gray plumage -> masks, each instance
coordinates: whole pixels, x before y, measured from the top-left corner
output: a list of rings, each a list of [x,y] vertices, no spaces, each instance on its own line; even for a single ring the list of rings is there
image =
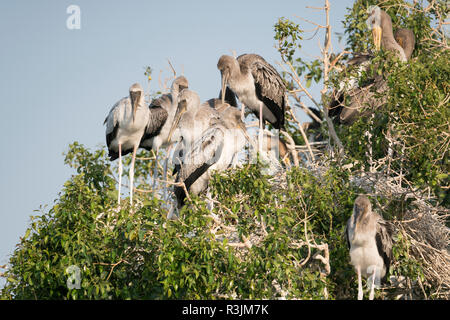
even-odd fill
[[[165,94],[155,99],[153,99],[149,107],[149,118],[144,135],[140,144],[140,147],[150,150],[152,149],[158,151],[160,147],[168,145],[169,141],[168,141],[170,129],[173,123],[178,104],[178,97],[181,91],[188,88],[188,80],[183,76],[179,76],[172,82],[171,91],[169,94]]]
[[[212,122],[219,118],[219,114],[215,109],[210,107],[207,103],[200,104],[200,98],[197,93],[189,89],[185,89],[180,94],[178,98],[178,105],[172,126],[170,135],[172,141],[181,140],[183,145],[187,146],[200,137],[203,132],[211,126]]]
[[[191,136],[186,139],[193,142],[183,144],[182,148],[178,153],[180,156],[176,164],[177,178],[176,182],[184,182],[187,191],[196,195],[205,190],[207,187],[213,171],[221,171],[226,169],[232,164],[236,154],[244,148],[246,139],[249,138],[246,132],[245,125],[242,121],[240,115],[240,111],[226,103],[222,103],[220,99],[211,99],[197,107],[198,112],[185,112],[183,121],[180,121],[181,137],[184,142],[186,134]],[[192,118],[197,116],[202,115],[203,126],[199,121],[195,121],[198,128],[205,128],[202,132],[198,130],[196,135],[192,136],[193,131],[182,127],[188,125],[192,122]],[[183,187],[176,186],[174,191],[177,198],[179,208],[183,206],[186,195]]]
[[[104,126],[106,123],[106,141],[111,162],[119,157],[119,144],[121,144],[121,156],[125,155],[133,151],[133,147],[139,142],[144,132],[146,124],[148,120],[148,110],[145,105],[143,97],[143,88],[138,84],[134,84],[129,88],[130,95],[119,100],[111,109],[108,115],[104,121]]]
[[[392,231],[389,224],[377,213],[372,211],[371,203],[366,196],[360,194],[355,201],[352,215],[348,221],[345,230],[346,238],[350,253],[351,263],[354,266],[358,276],[358,299],[362,299],[362,293],[361,276],[370,277],[372,282],[370,298],[373,298],[373,285],[380,279],[385,278],[388,272],[392,258]]]
[[[119,158],[118,204],[120,203],[122,168],[122,164],[121,157],[126,154],[132,152],[132,158],[129,175],[130,179],[130,203],[132,203],[133,191],[134,170],[135,156],[145,130],[149,117],[149,110],[145,103],[143,91],[142,87],[137,82],[129,88],[129,97],[121,98],[113,107],[104,121],[106,125],[106,138],[110,161]]]
[[[177,176],[176,182],[184,182],[187,191],[193,194],[198,194],[207,188],[210,177],[208,169],[218,161],[222,154],[224,143],[225,127],[223,123],[217,122],[214,126],[206,130],[200,138],[195,141],[185,154]],[[184,188],[176,186],[174,191],[177,199],[179,209],[184,204],[185,194]]]
[[[150,150],[151,146],[145,142],[150,139],[156,136],[160,133],[162,128],[166,121],[168,116],[167,110],[163,107],[164,103],[168,105],[172,103],[170,96],[166,95],[166,96],[153,100],[149,107],[149,120],[147,125],[145,131],[143,138],[142,137],[141,147],[146,148],[144,149]]]
[[[406,62],[408,58],[405,54],[404,50],[397,42],[394,37],[393,31],[392,20],[390,16],[384,11],[377,6],[371,6],[368,10],[369,17],[367,20],[367,24],[369,28],[373,30],[374,36],[374,42],[376,47],[381,46],[385,50],[391,51],[395,53],[401,61]],[[379,36],[378,32],[381,32],[381,39]]]
[[[398,28],[394,34],[395,41],[403,48],[406,58],[409,60],[411,57],[415,47],[415,36],[412,30],[404,28]]]
[[[260,108],[262,110],[262,118],[272,124],[275,128],[279,129],[284,126],[285,116],[286,94],[286,88],[281,77],[274,67],[268,63],[260,56],[256,54],[243,54],[236,59],[233,57],[225,55],[221,56],[217,66],[221,73],[222,77],[222,91],[221,95],[225,93],[225,86],[228,86],[228,97],[234,93],[244,105],[251,109],[259,119]],[[226,100],[232,100],[231,97]]]

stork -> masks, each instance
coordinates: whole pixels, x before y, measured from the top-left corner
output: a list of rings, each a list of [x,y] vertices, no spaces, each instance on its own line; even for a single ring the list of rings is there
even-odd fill
[[[392,258],[392,230],[386,221],[377,213],[372,211],[371,203],[366,196],[360,194],[355,201],[352,215],[347,222],[345,231],[347,243],[350,251],[351,264],[353,265],[357,273],[358,281],[358,300],[363,300],[363,294],[361,276],[366,277],[370,288],[370,292],[369,299],[373,301],[375,284],[378,284],[380,279],[385,280]]]
[[[140,84],[136,83],[129,88],[129,96],[121,99],[113,106],[104,122],[106,125],[106,139],[110,160],[112,161],[118,158],[119,162],[118,203],[120,204],[122,169],[122,156],[132,152],[132,159],[129,172],[130,186],[130,203],[132,205],[134,172],[134,168],[136,153],[148,122],[149,116],[149,108],[145,105],[144,92]]]
[[[244,54],[236,58],[226,55],[222,55],[219,60],[217,66],[221,74],[221,95],[222,103],[227,96],[227,101],[233,101],[233,95],[237,95],[242,104],[250,108],[255,115],[259,118],[259,150],[261,150],[262,144],[263,121],[267,121],[272,124],[274,128],[279,129],[284,128],[286,97],[286,87],[281,77],[274,67],[257,54]]]
[[[399,58],[402,62],[406,62],[409,58],[406,54],[403,47],[396,41],[394,37],[391,17],[384,11],[377,6],[370,6],[367,11],[369,16],[366,22],[367,26],[372,30],[372,34],[375,47],[378,51],[382,47],[386,50],[394,52]]]
[[[157,172],[159,148],[169,145],[169,134],[175,115],[178,105],[178,97],[180,92],[184,89],[188,88],[188,80],[183,76],[178,76],[172,83],[170,94],[165,94],[156,99],[153,99],[149,107],[150,114],[144,135],[140,143],[140,147],[144,148],[149,151],[151,150],[155,151],[156,156],[154,173],[153,178],[153,186],[155,186]]]
[[[219,117],[210,118],[209,127],[189,145],[187,145],[183,159],[179,167],[177,178],[176,182],[183,182],[187,191],[193,194],[199,194],[207,188],[213,171],[224,171],[232,164],[236,154],[244,148],[247,139],[250,139],[246,131],[245,125],[242,121],[240,112],[235,108],[225,103],[223,104],[216,104],[216,110],[219,114]],[[174,191],[177,198],[178,208],[182,208],[186,196],[184,187],[176,186]]]
[[[198,138],[205,130],[211,126],[212,121],[219,118],[218,112],[207,104],[200,104],[200,98],[196,92],[185,88],[180,94],[178,98],[178,106],[169,134],[168,140],[171,141],[181,140],[186,147]]]
[[[375,91],[379,93],[387,90],[387,84],[382,75],[378,75],[373,79],[369,79],[367,85],[358,88],[358,80],[363,72],[367,69],[373,57],[373,54],[356,54],[355,57],[349,60],[348,65],[352,65],[357,67],[357,75],[348,79],[341,83],[339,89],[333,93],[334,98],[329,105],[329,113],[330,117],[334,117],[339,122],[345,124],[351,124],[359,118],[361,109],[368,104],[375,108],[383,104],[385,100],[374,97]],[[410,58],[414,49],[415,41],[414,33],[408,29],[398,29],[394,35],[392,28],[392,21],[389,15],[377,6],[371,6],[368,10],[369,17],[366,21],[368,28],[372,30],[374,46],[378,51],[381,47],[385,50],[394,52],[401,62],[405,62]],[[346,95],[350,97],[350,104],[346,106],[342,106]]]

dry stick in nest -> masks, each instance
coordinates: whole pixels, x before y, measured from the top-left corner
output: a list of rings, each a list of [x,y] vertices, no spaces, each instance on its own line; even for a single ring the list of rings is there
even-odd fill
[[[329,1],[327,0],[325,2],[325,6],[320,9],[325,10],[326,16],[326,25],[318,27],[326,29],[325,43],[325,47],[321,50],[323,57],[322,59],[324,67],[323,71],[324,83],[324,87],[322,91],[322,101],[327,90],[328,74],[330,70],[329,52],[331,44],[331,27],[329,21]],[[289,61],[284,61],[284,63],[288,65],[291,71],[289,72],[282,66],[285,71],[290,74],[291,78],[297,83],[301,90],[300,91],[305,93],[308,97],[320,111],[321,108],[320,105],[303,85],[300,80],[295,69]],[[339,153],[343,153],[344,149],[342,143],[337,135],[333,124],[331,120],[328,115],[328,110],[324,107],[324,114],[328,127],[330,135],[333,139],[337,145]],[[334,64],[330,66],[333,68]]]
[[[167,59],[170,67],[171,68],[174,75],[174,78],[176,78],[176,72],[172,64],[169,59]]]
[[[289,112],[291,115],[293,119],[297,124],[304,140],[309,152],[310,153],[312,162],[316,161],[315,160],[314,154],[312,150],[309,142],[302,125],[301,124],[297,119],[288,100],[287,99],[287,104],[289,108]],[[296,166],[298,166],[298,157],[297,160]],[[287,134],[283,132],[284,135],[287,136]],[[293,141],[292,139],[291,137],[291,141]],[[292,153],[295,154],[295,152]],[[295,147],[295,142],[294,145]]]
[[[324,43],[325,45],[322,51],[323,59],[323,71],[324,87],[321,92],[322,96],[322,101],[324,101],[324,97],[328,89],[327,85],[329,77],[328,74],[330,69],[329,68],[330,61],[329,60],[331,41],[331,26],[329,20],[329,10],[330,8],[328,0],[325,0],[325,6],[324,8],[326,16],[326,27],[325,25],[326,33]],[[338,147],[339,153],[343,153],[344,149],[342,143],[337,135],[333,124],[331,120],[328,115],[328,111],[325,107],[324,112],[323,111],[329,130],[330,134],[336,143]]]
[[[294,163],[294,166],[299,166],[299,162],[297,153],[295,147],[296,146],[294,141],[290,135],[286,132],[284,130],[280,130],[280,134],[281,133],[286,137],[287,141],[286,146],[289,152],[292,155]]]

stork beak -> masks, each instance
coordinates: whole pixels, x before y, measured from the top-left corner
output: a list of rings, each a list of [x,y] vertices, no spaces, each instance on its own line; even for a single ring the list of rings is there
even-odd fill
[[[222,80],[221,95],[221,99],[222,105],[225,101],[225,92],[227,83],[227,79],[228,77],[222,73],[221,76],[222,74]]]
[[[381,43],[382,31],[381,27],[377,26],[375,26],[374,28],[373,26],[372,32],[373,40],[376,50],[380,50],[381,46]]]
[[[174,119],[174,121],[169,132],[168,141],[170,144],[172,136],[176,128],[177,128],[182,115],[187,111],[187,104],[186,100],[182,100],[178,105],[178,106]]]
[[[133,123],[134,123],[136,115],[137,107],[138,109],[138,104],[140,100],[141,92],[137,91],[133,91],[131,92],[130,93],[131,101],[133,117]]]

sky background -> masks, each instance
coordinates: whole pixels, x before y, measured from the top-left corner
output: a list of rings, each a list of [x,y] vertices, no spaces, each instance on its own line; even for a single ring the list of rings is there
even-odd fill
[[[0,141],[2,148],[0,194],[0,265],[6,264],[29,224],[30,218],[41,205],[52,206],[64,183],[75,172],[64,164],[63,154],[71,142],[78,141],[90,149],[105,145],[105,129],[103,121],[114,103],[128,94],[128,87],[136,81],[146,86],[144,67],[148,65],[154,69],[151,90],[159,90],[157,78],[162,69],[163,79],[172,76],[166,59],[171,61],[178,73],[184,72],[192,89],[198,92],[202,101],[218,96],[220,88],[220,74],[216,67],[219,57],[224,54],[258,53],[280,70],[276,63],[281,60],[275,46],[274,25],[280,17],[285,17],[299,24],[305,31],[315,28],[298,17],[324,24],[325,13],[305,8],[309,6],[323,6],[324,0],[230,1],[144,1],[56,0],[22,1],[0,1],[0,92],[1,96]],[[340,52],[345,45],[345,37],[340,44],[334,34],[343,32],[341,21],[354,0],[331,0],[330,20],[332,27],[334,52]],[[300,55],[306,60],[319,55],[318,43],[323,44],[323,31],[311,40],[305,40]],[[81,30],[70,30],[66,27],[67,7],[74,4],[81,8]],[[320,88],[314,86],[311,91],[318,98]],[[297,112],[302,121],[310,119],[301,112]],[[0,288],[5,283],[0,278]],[[312,105],[305,99],[306,105]],[[305,34],[306,39],[312,34]]]

